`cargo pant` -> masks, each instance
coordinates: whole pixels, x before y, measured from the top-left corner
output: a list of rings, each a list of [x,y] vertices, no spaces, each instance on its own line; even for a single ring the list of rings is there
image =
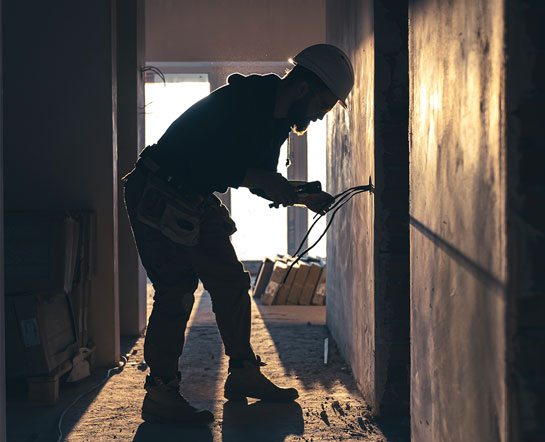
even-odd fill
[[[230,240],[230,235],[236,230],[227,210],[214,195],[191,200],[184,199],[184,204],[190,208],[198,224],[198,234],[193,245],[183,245],[168,238],[165,233],[141,221],[139,206],[151,177],[137,168],[125,178],[125,202],[140,257],[155,290],[153,309],[149,319],[144,348],[144,356],[152,375],[168,380],[178,376],[178,360],[183,350],[186,327],[194,302],[194,293],[200,280],[210,294],[217,324],[227,355],[236,360],[256,359],[250,344],[251,320],[251,308],[249,295],[250,279],[237,257]]]

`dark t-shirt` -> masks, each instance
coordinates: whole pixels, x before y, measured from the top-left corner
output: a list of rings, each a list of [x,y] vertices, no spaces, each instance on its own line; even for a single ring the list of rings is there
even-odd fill
[[[224,192],[230,187],[240,187],[248,168],[253,168],[276,171],[281,146],[289,135],[290,125],[286,119],[274,119],[275,93],[281,78],[273,74],[243,76],[239,74],[233,74],[228,79],[228,83],[195,104],[174,121],[157,143],[146,152],[159,164],[161,168],[188,189],[207,195],[215,191]]]

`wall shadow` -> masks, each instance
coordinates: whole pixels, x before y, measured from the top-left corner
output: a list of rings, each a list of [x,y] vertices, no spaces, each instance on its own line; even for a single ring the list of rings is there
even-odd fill
[[[450,256],[454,261],[474,276],[474,278],[482,282],[483,284],[492,286],[505,291],[505,283],[500,280],[487,269],[482,266],[463,253],[436,233],[412,216],[410,216],[410,224],[432,242],[440,249]]]
[[[326,326],[322,324],[314,324],[310,321],[297,323],[287,322],[268,321],[264,319],[263,322],[273,342],[282,365],[288,376],[297,377],[306,389],[319,389],[326,393],[331,392],[334,386],[339,382],[352,394],[360,395],[355,382],[349,369]],[[298,309],[298,306],[262,306],[259,300],[253,299],[262,317],[270,315],[271,309],[280,308]],[[324,365],[324,338],[328,338],[329,346],[328,364]],[[256,328],[262,326],[254,320],[252,327]],[[259,346],[253,349],[259,354]]]

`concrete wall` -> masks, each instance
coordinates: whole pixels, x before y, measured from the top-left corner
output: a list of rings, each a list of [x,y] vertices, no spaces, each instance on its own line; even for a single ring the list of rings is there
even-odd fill
[[[375,73],[375,98],[374,102],[375,124],[375,231],[375,317],[376,333],[375,356],[377,397],[380,401],[380,414],[405,418],[408,423],[410,403],[410,316],[409,275],[410,271],[409,254],[409,153],[408,130],[409,106],[408,45],[408,6],[406,0],[374,0]]]
[[[327,323],[341,351],[349,363],[365,398],[375,414],[409,417],[409,254],[408,211],[408,128],[407,3],[403,1],[376,1],[347,0],[327,2],[327,41],[339,46],[348,53],[354,64],[356,79],[347,110],[338,107],[328,117],[328,141],[329,181],[333,194],[352,186],[368,183],[370,178],[376,185],[376,193],[357,195],[334,221],[328,238],[327,303]]]
[[[327,249],[327,324],[341,352],[351,367],[357,382],[368,404],[376,410],[379,405],[376,386],[375,359],[375,321],[374,202],[372,193],[357,196],[342,209],[342,213],[337,216],[328,234]],[[332,194],[338,193],[349,187],[368,183],[370,176],[374,183],[374,98],[375,52],[373,30],[373,0],[327,1],[327,42],[338,45],[352,60],[355,72],[355,86],[348,100],[348,110],[338,106],[327,116],[328,136],[328,186]]]
[[[478,1],[470,0],[412,0],[409,11],[410,19],[409,50],[411,109],[410,182],[411,250],[412,440],[420,442],[477,441],[505,441],[507,437],[506,404],[506,221],[505,138],[502,111],[504,104],[504,6],[501,0]]]
[[[4,4],[4,36],[4,159],[5,209],[10,210],[34,210],[93,209],[97,214],[97,272],[92,284],[89,317],[89,336],[97,345],[98,363],[111,366],[119,360],[119,329],[117,251],[117,185],[115,34],[115,1],[99,0],[91,2],[63,2],[62,7],[53,8],[50,3],[39,1],[21,2],[17,0],[6,0]]]
[[[509,293],[508,316],[508,339],[511,344],[508,355],[509,417],[510,441],[541,441],[545,432],[545,275],[543,268],[545,257],[545,211],[543,205],[545,190],[545,175],[542,170],[545,163],[545,132],[543,128],[543,111],[545,104],[545,3],[539,0],[529,1],[508,0],[506,4],[506,102],[508,199],[507,206],[508,225]]]
[[[272,2],[268,0],[209,0],[205,1],[197,0],[178,1],[174,0],[146,0],[146,59],[150,61],[279,61],[286,60],[303,48],[311,44],[325,42],[325,0],[281,0]]]
[[[132,170],[137,159],[139,151],[144,145],[144,83],[141,69],[145,64],[145,33],[144,0],[117,0],[117,79],[118,129],[117,135],[118,151],[117,165],[118,169],[118,176],[122,177]],[[118,229],[119,253],[119,295],[120,329],[121,334],[132,335],[139,335],[146,326],[147,313],[146,274],[140,262],[123,200],[123,185],[118,181],[119,216]]]

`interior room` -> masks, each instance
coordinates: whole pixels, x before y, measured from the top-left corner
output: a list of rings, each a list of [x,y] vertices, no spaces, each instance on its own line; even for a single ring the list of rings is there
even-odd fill
[[[99,0],[90,2],[1,1],[1,70],[0,207],[0,441],[222,441],[517,442],[542,440],[545,429],[545,282],[541,268],[545,259],[545,137],[541,122],[545,100],[545,3],[535,0]],[[160,194],[161,214],[156,223],[130,201],[141,179],[140,199]],[[177,398],[160,419],[146,408],[168,389]],[[167,210],[186,214],[176,227],[192,234],[181,239],[167,222]],[[177,372],[176,379],[157,374],[171,352],[169,370]],[[300,132],[297,111],[304,112],[305,129]],[[311,71],[302,81],[293,73]],[[238,375],[243,386],[232,387]]]

